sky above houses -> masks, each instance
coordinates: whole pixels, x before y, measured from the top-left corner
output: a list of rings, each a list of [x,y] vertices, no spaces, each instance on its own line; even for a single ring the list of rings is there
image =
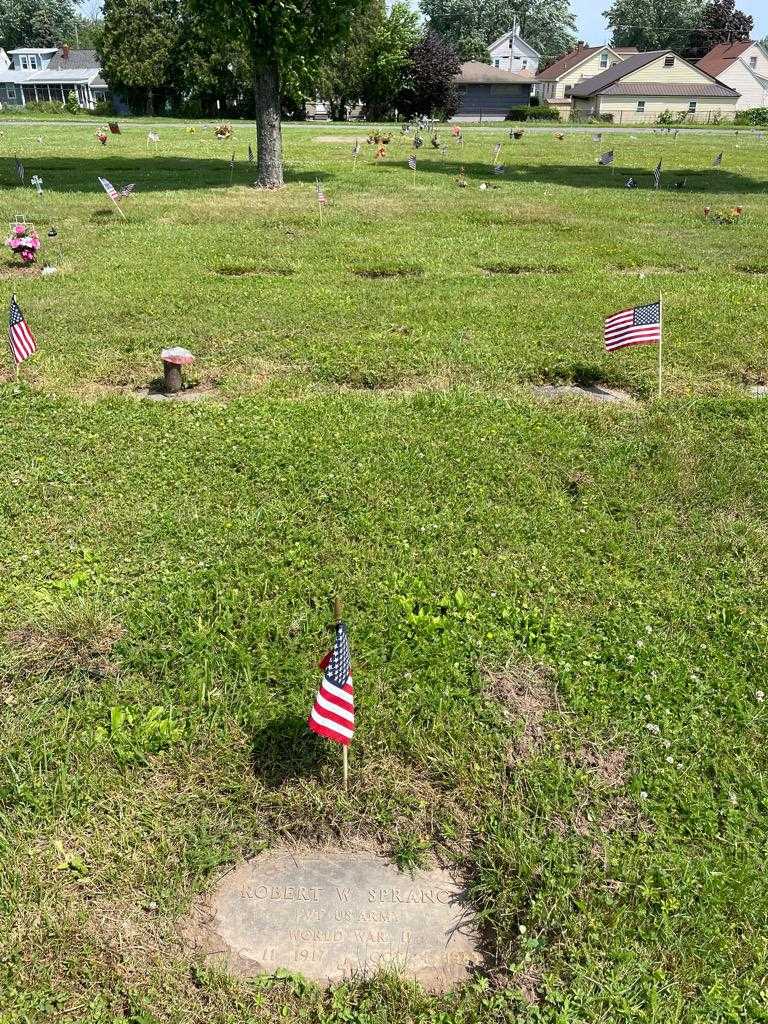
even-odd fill
[[[611,35],[606,27],[602,12],[610,6],[610,0],[571,0],[571,4],[577,19],[580,37],[592,44],[598,44],[608,40]],[[765,0],[737,0],[737,8],[753,16],[755,24],[753,38],[759,39],[768,35],[768,5]]]

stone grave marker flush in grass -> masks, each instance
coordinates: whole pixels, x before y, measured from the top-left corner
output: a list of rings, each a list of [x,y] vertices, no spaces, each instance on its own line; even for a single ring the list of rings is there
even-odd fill
[[[469,912],[460,902],[461,891],[448,872],[441,869],[403,873],[376,854],[333,850],[300,852],[283,850],[262,855],[240,865],[223,877],[210,897],[181,926],[185,938],[211,961],[225,966],[240,976],[249,977],[282,969],[298,973],[322,984],[335,983],[356,974],[370,974],[379,969],[396,970],[433,991],[445,991],[465,980],[472,969],[483,962]]]

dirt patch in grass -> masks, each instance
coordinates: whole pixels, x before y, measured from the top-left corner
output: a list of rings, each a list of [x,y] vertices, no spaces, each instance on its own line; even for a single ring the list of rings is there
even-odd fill
[[[290,277],[295,273],[294,269],[289,267],[251,266],[223,266],[216,269],[214,273],[219,276],[228,277]]]
[[[70,608],[63,608],[51,613],[45,618],[9,632],[4,638],[8,653],[8,663],[3,674],[12,675],[14,679],[36,676],[61,675],[80,672],[95,678],[103,678],[116,673],[119,667],[112,656],[114,647],[123,635],[123,628],[118,624],[81,604]]]
[[[751,276],[764,277],[768,276],[768,264],[754,264],[750,265],[740,265],[735,268],[739,273]]]
[[[511,662],[501,671],[486,671],[484,675],[487,691],[500,704],[506,717],[522,726],[521,731],[511,746],[508,757],[511,763],[530,757],[542,746],[546,735],[545,719],[550,712],[558,710],[559,706],[555,689],[553,673],[546,667],[527,660]]]
[[[14,280],[40,277],[42,272],[42,267],[38,265],[3,264],[0,268],[0,279],[5,280]]]
[[[480,269],[488,276],[499,275],[510,275],[514,276],[525,275],[555,275],[567,272],[563,268],[553,267],[537,267],[525,265],[509,264],[498,263],[498,264],[481,265]]]
[[[404,378],[386,373],[380,374],[373,372],[362,372],[358,374],[350,374],[343,378],[337,378],[336,383],[341,390],[360,393],[373,393],[383,397],[389,396],[394,397],[412,395],[425,392],[444,392],[449,389],[450,383],[447,377],[439,375],[417,378]]]

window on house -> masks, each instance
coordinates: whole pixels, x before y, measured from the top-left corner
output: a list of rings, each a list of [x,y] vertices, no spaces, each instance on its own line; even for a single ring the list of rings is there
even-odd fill
[[[495,68],[499,68],[500,66],[500,61],[499,59],[495,59],[494,62],[494,66]]]
[[[697,102],[698,101],[694,100],[689,101],[688,112],[691,113],[695,113],[697,109]]]
[[[601,69],[607,68],[609,64],[609,54],[606,52],[602,52],[600,60],[600,65]]]
[[[572,90],[572,86],[567,84],[564,88],[564,94],[565,98],[569,98],[571,95]]]
[[[645,100],[638,100],[636,110],[637,113],[645,113],[646,102]]]
[[[756,69],[757,65],[757,56],[751,56],[749,59],[749,65],[752,70]]]
[[[28,59],[27,55],[20,55],[20,63],[21,69],[26,70],[29,68]]]
[[[15,103],[16,99],[16,91],[15,86],[11,84],[6,84],[6,98],[7,100]]]
[[[37,64],[37,55],[29,55],[29,65],[30,69],[36,69],[38,65]]]
[[[673,55],[669,55],[665,57],[664,64],[665,67],[673,67],[675,63],[675,59]]]

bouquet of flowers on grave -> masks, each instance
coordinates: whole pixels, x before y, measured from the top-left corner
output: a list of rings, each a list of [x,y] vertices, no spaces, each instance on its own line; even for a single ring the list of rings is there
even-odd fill
[[[731,225],[739,222],[743,211],[743,206],[736,206],[726,210],[713,210],[709,207],[704,207],[704,218],[721,225]]]
[[[33,263],[37,257],[37,251],[40,247],[41,242],[33,227],[18,223],[11,226],[11,233],[4,243],[14,254],[19,256],[23,263]]]
[[[225,123],[216,127],[215,132],[216,139],[227,139],[233,136],[233,129],[231,125]]]
[[[102,145],[106,145],[107,139],[108,137],[104,127],[103,127],[96,131],[95,136]]]

